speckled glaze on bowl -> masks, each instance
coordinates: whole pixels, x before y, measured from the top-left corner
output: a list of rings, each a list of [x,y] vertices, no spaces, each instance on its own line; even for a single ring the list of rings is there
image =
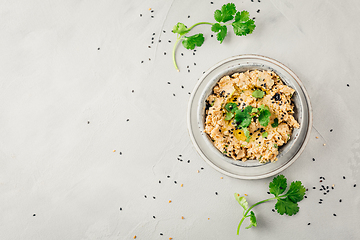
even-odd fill
[[[288,67],[277,61],[267,57],[256,55],[239,55],[224,60],[218,63],[205,72],[199,80],[192,93],[189,102],[187,118],[188,130],[192,141],[197,151],[206,162],[214,168],[222,173],[235,178],[244,179],[260,179],[269,177],[279,173],[291,165],[300,155],[303,151],[309,139],[312,123],[312,111],[309,97],[301,81]],[[295,105],[294,112],[294,116],[300,125],[300,129],[294,129],[291,138],[288,143],[279,148],[278,161],[271,163],[261,164],[256,160],[249,160],[245,162],[240,161],[236,161],[222,154],[212,143],[209,136],[204,132],[205,112],[205,101],[218,81],[224,76],[255,69],[262,70],[270,70],[275,72],[285,84],[296,90],[293,99]]]

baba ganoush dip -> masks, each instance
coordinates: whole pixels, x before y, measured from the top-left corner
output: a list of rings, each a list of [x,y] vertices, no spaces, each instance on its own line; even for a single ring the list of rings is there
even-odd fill
[[[284,84],[279,77],[273,71],[257,70],[253,70],[222,77],[214,88],[210,96],[206,99],[205,120],[205,131],[213,142],[214,146],[225,155],[234,159],[244,161],[251,159],[258,159],[260,163],[272,162],[277,160],[278,148],[287,143],[291,136],[293,128],[299,128],[299,123],[293,118],[294,110],[294,104],[291,100],[295,90]]]

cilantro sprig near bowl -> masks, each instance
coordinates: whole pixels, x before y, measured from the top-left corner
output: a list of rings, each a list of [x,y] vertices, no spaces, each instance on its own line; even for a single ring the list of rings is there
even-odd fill
[[[193,28],[199,25],[211,25],[211,31],[215,32],[218,40],[221,44],[225,38],[227,34],[227,28],[231,25],[236,36],[245,36],[252,33],[256,26],[254,20],[250,19],[250,14],[246,11],[237,11],[234,3],[229,3],[223,5],[220,10],[216,10],[214,13],[214,18],[217,23],[204,22],[200,22],[195,24],[188,28],[182,23],[178,22],[173,28],[172,32],[177,34],[177,38],[173,48],[172,56],[173,58],[173,63],[177,71],[179,71],[176,61],[175,54],[178,43],[181,42],[183,46],[187,49],[193,50],[196,46],[199,47],[202,45],[205,39],[202,33],[197,34],[190,36],[186,36]],[[235,20],[229,24],[228,22],[232,20]]]
[[[275,197],[263,200],[256,203],[249,207],[249,205],[245,197],[237,193],[234,194],[235,198],[244,210],[243,211],[243,216],[238,226],[237,231],[237,235],[239,235],[240,228],[243,222],[246,218],[250,218],[250,225],[246,229],[257,226],[257,222],[255,214],[252,210],[254,207],[262,203],[273,200],[277,200],[275,208],[280,215],[285,214],[289,216],[295,215],[299,210],[298,202],[300,202],[304,197],[306,189],[305,188],[300,181],[295,181],[291,183],[289,188],[287,192],[283,194],[287,187],[287,180],[284,175],[277,175],[269,184],[269,192],[275,196]]]

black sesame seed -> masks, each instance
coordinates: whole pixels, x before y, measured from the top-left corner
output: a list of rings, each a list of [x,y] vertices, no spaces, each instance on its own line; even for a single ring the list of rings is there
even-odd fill
[[[189,72],[190,72],[189,68],[188,71]]]
[[[160,183],[161,183],[160,179],[159,182]]]
[[[100,50],[100,48],[96,49],[99,50]]]
[[[347,87],[349,87],[349,84],[347,84]]]
[[[275,209],[272,209],[273,212],[275,212]]]
[[[310,223],[306,224],[309,225],[310,225]]]
[[[328,193],[324,192],[324,196],[325,195]]]
[[[155,216],[152,217],[155,219]]]
[[[171,43],[171,40],[168,40],[169,43]]]
[[[345,179],[345,176],[343,176],[343,179]]]
[[[201,166],[201,170],[204,170],[203,166],[202,168]]]
[[[175,96],[175,94],[172,95]]]
[[[258,9],[257,12],[258,14],[260,11],[260,9]]]
[[[141,61],[142,64],[144,61]]]
[[[342,202],[342,199],[340,199],[339,202]]]
[[[188,160],[187,163],[190,163],[190,160]]]
[[[163,233],[160,233],[160,235],[163,235]]]
[[[320,199],[320,201],[323,201],[323,199]]]
[[[267,194],[270,194],[270,192],[267,192]]]
[[[170,178],[170,176],[167,176],[167,178]]]
[[[140,17],[142,17],[142,14],[140,14]]]
[[[322,204],[322,202],[319,202],[319,204]]]
[[[183,53],[181,53],[181,56],[183,56]]]
[[[304,198],[307,198],[307,196],[304,196]]]
[[[164,52],[164,55],[166,55],[166,52]]]
[[[212,4],[213,4],[213,2],[209,2]]]
[[[187,17],[190,18],[190,16]]]
[[[87,121],[87,124],[91,123],[89,122],[91,121]]]
[[[313,187],[313,189],[316,189],[316,187]]]
[[[128,121],[129,121],[129,119],[125,120]]]
[[[153,195],[153,199],[156,199],[155,195],[154,197]]]
[[[120,211],[122,211],[122,208],[120,206]]]
[[[218,192],[215,192],[216,195],[218,195]]]
[[[170,82],[166,82],[169,84],[170,84]]]
[[[36,214],[33,214],[33,216],[36,216]]]
[[[356,187],[356,184],[354,184],[354,187]]]
[[[155,11],[153,10],[151,10],[151,13]]]
[[[154,18],[154,16],[151,16],[151,18]]]
[[[144,198],[147,198],[146,194],[145,196],[144,194]]]
[[[333,215],[334,216],[336,216],[335,212]]]
[[[330,132],[334,131],[332,130],[334,129],[330,129]]]
[[[121,155],[122,155],[122,152],[118,153]]]
[[[175,184],[177,184],[177,181],[174,181]]]
[[[210,36],[213,37],[213,35]]]

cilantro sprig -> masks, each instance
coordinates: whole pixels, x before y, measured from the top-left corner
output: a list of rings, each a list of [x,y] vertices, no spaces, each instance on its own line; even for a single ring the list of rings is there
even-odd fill
[[[269,192],[275,196],[275,197],[264,200],[256,203],[249,207],[249,205],[245,197],[237,193],[234,194],[235,198],[243,209],[243,216],[238,226],[237,231],[237,235],[239,235],[240,228],[244,220],[249,217],[250,219],[250,225],[246,229],[257,226],[257,223],[255,213],[251,210],[256,206],[262,203],[273,200],[277,200],[275,208],[280,215],[285,214],[289,216],[295,215],[299,210],[298,202],[300,202],[304,197],[306,189],[305,188],[300,181],[295,181],[291,183],[289,188],[287,192],[283,194],[287,187],[287,180],[284,175],[277,175],[269,184]]]
[[[202,24],[211,25],[211,31],[215,32],[218,40],[221,44],[225,38],[227,34],[227,26],[232,26],[234,31],[235,35],[240,36],[245,36],[252,33],[256,26],[254,20],[250,18],[249,12],[245,11],[238,12],[234,3],[229,3],[222,6],[222,7],[214,12],[214,18],[217,23],[204,22],[200,22],[195,24],[188,28],[182,23],[178,22],[173,28],[173,33],[177,34],[177,38],[174,45],[172,55],[173,59],[173,63],[177,71],[179,71],[176,61],[175,54],[178,43],[182,40],[182,45],[187,49],[193,50],[196,46],[199,47],[202,45],[205,39],[202,33],[197,34],[190,36],[186,36],[194,27]],[[227,23],[232,20],[235,20],[231,23]]]
[[[271,113],[269,107],[262,105],[258,108],[254,108],[250,105],[247,106],[243,109],[238,109],[236,103],[227,103],[225,106],[226,114],[225,119],[226,121],[231,120],[233,117],[237,126],[237,127],[242,129],[246,138],[246,142],[249,142],[251,137],[250,134],[248,127],[251,123],[252,118],[257,117],[259,120],[260,125],[261,125],[265,127],[269,124]],[[268,133],[266,132],[267,133],[263,133],[263,137],[267,137]]]

